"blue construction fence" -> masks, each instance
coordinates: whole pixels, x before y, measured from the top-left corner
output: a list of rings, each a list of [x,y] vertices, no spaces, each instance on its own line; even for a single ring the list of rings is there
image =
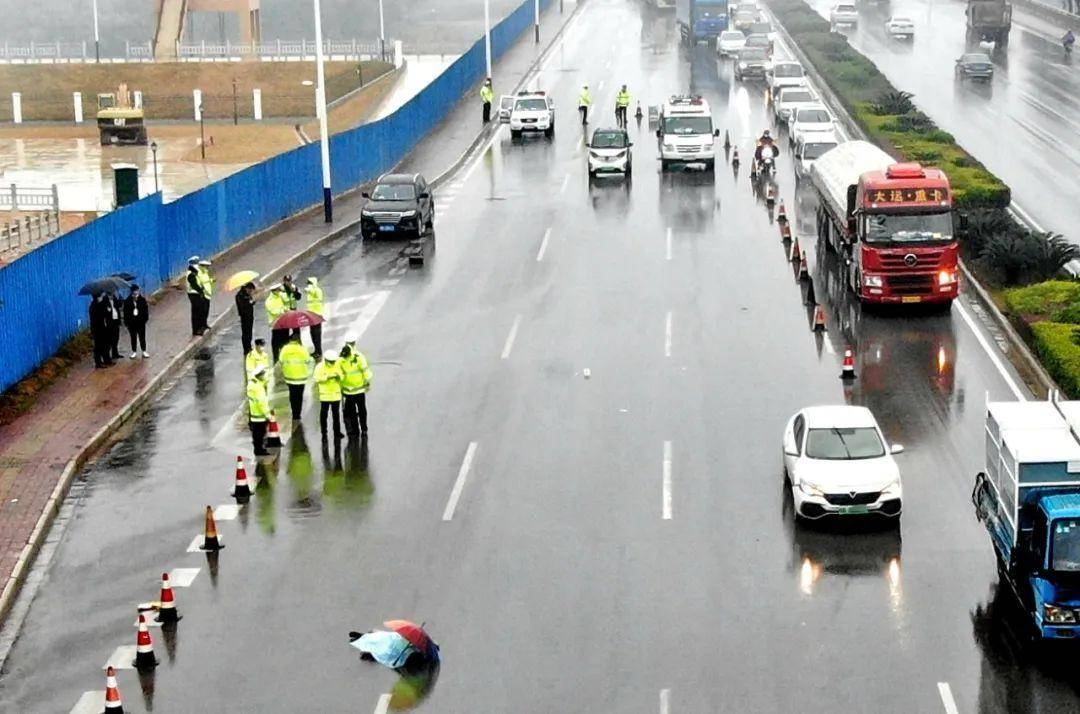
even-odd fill
[[[44,245],[0,269],[0,323],[5,338],[4,357],[0,362],[0,391],[6,390],[56,352],[65,341],[87,327],[89,299],[75,296],[80,287],[91,280],[122,271],[133,273],[146,293],[154,292],[184,270],[189,255],[212,256],[296,213],[322,202],[319,148],[317,143],[300,147],[247,168],[170,203],[163,203],[160,194],[153,194],[91,222]],[[448,114],[465,93],[481,79],[487,70],[483,37],[428,86],[390,116],[331,137],[332,185],[342,193],[374,178],[396,165]],[[497,60],[533,22],[534,0],[526,0],[492,29],[492,58]],[[555,0],[540,0],[543,11]]]

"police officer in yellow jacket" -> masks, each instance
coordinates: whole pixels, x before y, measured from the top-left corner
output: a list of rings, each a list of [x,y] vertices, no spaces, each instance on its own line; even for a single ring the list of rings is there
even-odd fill
[[[326,314],[324,292],[318,281],[317,277],[312,276],[307,279],[305,290],[306,310],[325,318]],[[322,324],[317,324],[310,327],[310,335],[314,348],[315,359],[319,359],[322,355]]]
[[[197,279],[201,289],[200,304],[200,316],[201,330],[200,334],[205,333],[209,328],[208,324],[211,306],[211,300],[215,286],[215,281],[210,272],[211,261],[207,260],[201,260],[198,264],[198,275]]]
[[[249,378],[246,390],[249,415],[249,427],[251,431],[255,456],[264,456],[269,454],[265,446],[265,440],[270,407],[268,383],[268,369],[260,364]]]
[[[287,302],[282,285],[278,284],[272,287],[264,302],[268,324],[271,330],[271,346],[273,359],[275,363],[279,360],[280,352],[289,339],[289,329],[274,329],[274,323],[288,310]]]
[[[489,123],[491,118],[491,111],[494,95],[491,78],[489,76],[485,81],[480,90],[480,96],[483,104],[482,117],[484,125]]]
[[[201,304],[202,288],[200,282],[200,276],[198,264],[200,259],[196,254],[188,258],[188,270],[185,277],[186,294],[189,300],[192,335],[197,336],[202,334],[201,315]]]
[[[627,85],[623,84],[616,97],[616,105],[615,109],[617,124],[620,127],[625,128],[627,123],[627,112],[631,99],[629,91],[628,93]]]
[[[294,424],[299,423],[302,414],[303,394],[305,385],[312,374],[312,366],[314,362],[306,347],[301,343],[299,335],[292,335],[287,343],[281,350],[279,355],[282,368],[282,377],[288,386],[292,419]]]
[[[356,336],[348,336],[341,352],[342,390],[344,397],[344,417],[346,433],[350,436],[356,436],[358,432],[366,436],[368,432],[366,400],[366,393],[369,389],[373,373],[365,356],[356,348]]]
[[[245,374],[247,379],[251,378],[257,369],[261,367],[267,370],[267,379],[269,382],[270,370],[270,357],[265,350],[265,340],[261,338],[254,339],[254,348],[245,356]]]
[[[342,372],[338,360],[338,355],[336,351],[331,350],[326,352],[323,359],[317,364],[314,372],[317,394],[320,404],[320,427],[323,438],[327,439],[327,418],[328,412],[332,412],[334,425],[334,439],[339,439],[343,436],[341,429]]]

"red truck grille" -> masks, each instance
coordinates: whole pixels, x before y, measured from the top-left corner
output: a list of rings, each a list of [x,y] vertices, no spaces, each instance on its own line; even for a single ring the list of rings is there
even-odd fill
[[[886,275],[886,281],[887,285],[891,292],[896,295],[921,295],[933,292],[935,274],[909,274],[907,275]]]
[[[883,271],[902,270],[923,270],[936,269],[940,262],[945,250],[930,250],[919,253],[898,251],[890,253],[879,253],[878,255]],[[913,265],[910,261],[909,256],[913,256],[915,261]]]

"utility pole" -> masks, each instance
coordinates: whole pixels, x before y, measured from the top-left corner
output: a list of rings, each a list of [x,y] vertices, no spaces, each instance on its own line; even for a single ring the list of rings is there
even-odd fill
[[[95,49],[95,60],[100,63],[100,41],[99,32],[98,13],[97,0],[92,0],[93,14],[94,43]]]
[[[539,0],[534,0],[534,18],[535,40],[536,44],[540,42],[540,7]]]
[[[200,135],[200,141],[201,157],[205,162],[206,156],[205,148],[204,113],[204,108],[202,104],[200,104],[199,109]]]
[[[386,60],[385,29],[383,0],[379,0],[379,18],[380,54],[380,58],[384,63]]]
[[[487,77],[492,78],[492,61],[491,44],[490,15],[489,0],[484,0],[484,17],[485,39],[486,65]]]
[[[317,105],[317,112],[319,116],[321,137],[320,144],[322,171],[324,214],[325,223],[332,223],[333,218],[328,126],[325,87],[324,58],[323,37],[322,33],[320,0],[313,0],[315,21],[317,75],[316,99]]]
[[[233,114],[234,126],[238,124],[238,91],[237,80],[234,76],[232,80],[233,98]]]

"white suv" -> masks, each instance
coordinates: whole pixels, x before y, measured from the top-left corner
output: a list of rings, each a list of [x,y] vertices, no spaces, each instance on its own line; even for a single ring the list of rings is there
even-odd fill
[[[673,164],[704,164],[707,171],[713,171],[715,163],[715,137],[719,136],[719,130],[713,127],[711,111],[708,102],[699,96],[673,96],[662,108],[656,132],[660,153],[662,169],[666,169]]]
[[[854,27],[858,24],[858,13],[855,5],[850,3],[841,3],[836,5],[831,9],[830,16],[831,25],[838,26],[846,25]]]
[[[800,106],[794,110],[788,123],[789,135],[789,144],[793,147],[798,140],[812,136],[835,137],[835,126],[833,118],[823,104],[807,106]]]
[[[523,92],[518,94],[511,111],[509,123],[512,139],[519,139],[525,132],[536,133],[542,132],[549,138],[553,137],[555,128],[554,101],[543,92]]]
[[[807,84],[805,72],[801,64],[795,61],[776,61],[767,77],[772,96],[776,97],[779,91],[786,87],[801,87]]]

